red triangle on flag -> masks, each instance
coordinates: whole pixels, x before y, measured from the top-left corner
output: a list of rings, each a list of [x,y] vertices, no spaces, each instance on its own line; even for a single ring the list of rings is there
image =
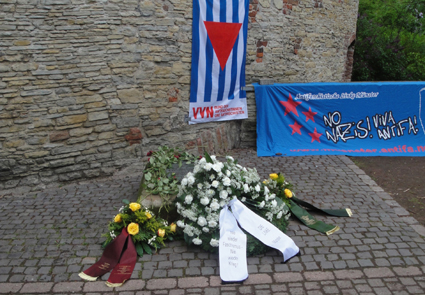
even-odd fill
[[[231,52],[240,30],[242,23],[232,23],[220,22],[204,21],[208,36],[219,61],[221,69],[223,71]]]

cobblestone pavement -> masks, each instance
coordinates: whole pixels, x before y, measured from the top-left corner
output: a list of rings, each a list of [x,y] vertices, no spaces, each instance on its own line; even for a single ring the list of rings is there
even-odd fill
[[[295,220],[291,220],[287,233],[301,249],[302,256],[294,258],[286,264],[282,264],[282,258],[275,251],[248,259],[249,278],[244,283],[222,285],[220,281],[217,256],[186,245],[179,241],[170,243],[156,254],[140,257],[131,279],[119,288],[108,288],[105,284],[109,274],[94,282],[85,282],[78,277],[78,273],[97,261],[102,253],[100,245],[107,223],[116,214],[123,198],[135,200],[141,175],[137,173],[67,185],[24,195],[7,195],[0,198],[0,293],[25,294],[139,294],[148,295],[165,294],[169,295],[186,294],[356,294],[425,294],[425,228],[419,224],[385,192],[347,157],[333,156],[292,157],[284,158],[257,158],[254,150],[235,150],[231,152],[243,166],[256,167],[261,176],[266,178],[269,173],[282,171],[295,186],[294,190],[299,197],[323,208],[351,208],[354,214],[352,218],[337,218],[315,215],[320,220],[339,225],[341,229],[330,237],[308,229]]]

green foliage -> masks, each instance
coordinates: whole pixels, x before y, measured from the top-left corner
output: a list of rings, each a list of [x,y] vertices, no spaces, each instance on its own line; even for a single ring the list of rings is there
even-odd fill
[[[352,81],[392,81],[425,80],[424,62],[423,58],[425,55],[425,0],[360,0],[359,12],[359,16],[357,24],[357,38],[355,47]]]
[[[170,204],[170,196],[175,196],[178,192],[178,180],[173,172],[168,176],[166,170],[172,167],[173,164],[177,164],[180,168],[185,161],[188,164],[195,163],[198,158],[195,156],[183,151],[178,148],[170,148],[166,146],[160,146],[156,152],[151,151],[146,155],[151,156],[144,172],[144,176],[143,189],[152,194],[161,196],[163,204]]]

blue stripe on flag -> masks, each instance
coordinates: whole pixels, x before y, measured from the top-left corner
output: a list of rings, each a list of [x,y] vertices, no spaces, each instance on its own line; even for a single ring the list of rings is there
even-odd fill
[[[192,38],[192,61],[191,76],[190,99],[191,103],[197,102],[198,88],[198,80],[199,58],[199,53],[200,49],[199,38]],[[199,18],[200,16],[199,11],[200,9],[198,0],[193,0],[193,10],[199,13],[193,13],[193,18],[192,29],[193,31],[192,36],[199,36]]]
[[[245,45],[243,52],[242,69],[240,77],[240,83],[241,87],[240,92],[240,98],[246,98],[246,93],[243,89],[242,91],[242,86],[245,86],[245,74],[246,56],[246,47]],[[248,14],[246,10],[244,13],[243,28],[244,44],[247,44],[247,38],[248,18]],[[244,0],[244,4],[246,8],[247,7],[249,6],[249,0]]]

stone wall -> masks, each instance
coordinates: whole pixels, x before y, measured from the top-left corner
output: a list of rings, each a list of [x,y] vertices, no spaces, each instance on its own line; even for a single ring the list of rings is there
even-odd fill
[[[249,119],[241,121],[188,125],[184,116],[188,114],[191,56],[191,35],[192,1],[166,0],[0,0],[0,189],[12,189],[18,186],[36,189],[47,183],[108,175],[143,158],[146,152],[164,144],[183,147],[194,153],[200,153],[204,150],[222,154],[236,146],[255,146],[255,100],[253,92],[248,93]],[[347,40],[354,37],[358,0],[252,0],[249,13],[250,17],[246,74],[248,84],[263,78],[270,78],[280,82],[344,81],[348,47]]]

